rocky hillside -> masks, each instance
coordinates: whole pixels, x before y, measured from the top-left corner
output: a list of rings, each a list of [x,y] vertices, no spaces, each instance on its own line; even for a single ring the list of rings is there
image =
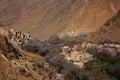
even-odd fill
[[[20,54],[18,50],[19,49],[14,48],[10,42],[8,42],[7,38],[4,36],[0,34],[0,50],[5,56],[6,57],[9,59],[19,59]]]
[[[81,33],[86,33],[95,31],[100,28],[101,25],[106,21],[116,14],[116,13],[120,8],[120,0],[16,0],[0,0],[1,1],[0,4],[2,6],[0,10],[1,14],[0,15],[1,18],[6,21],[10,24],[15,24],[12,26],[19,29],[22,31],[26,32],[30,34],[34,37],[43,40],[48,39],[51,35],[56,34],[60,36],[62,36],[67,33],[72,31],[73,32],[76,34]],[[39,36],[38,34],[39,32]]]
[[[1,64],[0,69],[0,80],[62,80],[64,79],[59,76],[58,75],[55,71],[54,72],[52,68],[51,70],[48,64],[44,61],[44,57],[42,57],[39,55],[21,50],[18,49],[14,47],[12,43],[11,44],[9,40],[5,35],[1,35],[0,33],[0,66]]]
[[[120,42],[120,11],[118,11],[116,15],[115,15],[110,19],[106,22],[105,23],[99,30],[92,35],[92,38],[97,41],[107,41],[116,42]]]

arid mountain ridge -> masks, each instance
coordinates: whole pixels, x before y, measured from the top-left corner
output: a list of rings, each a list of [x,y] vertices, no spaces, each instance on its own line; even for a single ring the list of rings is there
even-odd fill
[[[110,19],[102,26],[101,27],[99,30],[94,33],[93,34],[92,36],[91,34],[92,39],[94,39],[96,41],[103,41],[103,42],[105,41],[109,42],[107,41],[119,43],[120,41],[120,10],[119,13],[118,11],[116,15],[115,15]]]
[[[120,8],[120,4],[119,6],[120,1],[118,0],[24,0],[0,0],[1,9],[0,10],[0,18],[5,21],[13,27],[21,30],[30,34],[34,37],[38,39],[43,40],[47,39],[54,34],[56,34],[62,37],[69,32],[73,31],[76,34],[82,33],[86,33],[93,32],[97,30],[108,20],[114,15],[117,13]]]

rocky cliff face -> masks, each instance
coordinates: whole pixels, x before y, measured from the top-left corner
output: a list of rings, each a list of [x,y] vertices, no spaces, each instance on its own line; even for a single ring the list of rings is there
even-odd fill
[[[116,13],[120,8],[120,0],[24,0],[1,0],[0,6],[1,5],[5,5],[3,6],[2,7],[0,11],[1,13],[1,17],[9,23],[12,24],[14,23],[13,27],[19,28],[21,30],[25,32],[29,33],[36,38],[44,40],[49,38],[51,35],[56,34],[60,36],[61,37],[71,31],[77,34],[82,33],[94,32],[95,31],[100,28],[101,25],[106,21],[116,14]],[[38,34],[39,32],[39,36]]]

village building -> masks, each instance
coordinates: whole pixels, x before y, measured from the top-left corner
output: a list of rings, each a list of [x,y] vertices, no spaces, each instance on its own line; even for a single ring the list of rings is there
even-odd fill
[[[74,65],[76,65],[81,68],[84,67],[84,63],[82,62],[74,62]]]
[[[24,44],[25,43],[26,43],[30,42],[31,38],[30,34],[24,33],[13,28],[12,28],[8,30],[9,34],[8,32],[9,36],[9,39],[14,43],[16,44],[14,45],[19,45],[20,46]]]
[[[72,49],[68,46],[64,46],[63,48],[62,46],[62,54],[65,55],[69,55],[71,50]]]
[[[75,45],[74,45],[72,49],[73,51],[78,50],[81,48],[81,44],[77,44]]]
[[[81,61],[80,60],[80,52],[76,51],[72,51],[71,53],[71,57],[72,61],[77,62]]]

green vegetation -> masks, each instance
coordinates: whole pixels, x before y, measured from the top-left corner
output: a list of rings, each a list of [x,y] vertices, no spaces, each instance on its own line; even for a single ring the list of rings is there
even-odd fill
[[[119,73],[119,69],[120,63],[118,62],[113,63],[103,60],[96,59],[91,61],[90,61],[86,63],[85,64],[85,70],[87,70],[91,72],[95,72],[94,71],[96,72],[96,70],[99,74],[100,72],[104,74],[102,75],[107,75],[109,79],[110,80],[118,80],[118,77],[116,76],[120,76],[115,74],[119,74],[118,71]]]
[[[116,67],[120,66],[120,63],[118,62],[113,63],[109,64],[110,67]]]
[[[104,61],[96,59],[91,61],[90,61],[86,63],[85,64],[86,68],[84,69],[88,70],[93,71],[91,70],[99,69],[108,64],[108,62],[106,61]]]
[[[118,80],[116,78],[110,75],[108,75],[110,80]]]

